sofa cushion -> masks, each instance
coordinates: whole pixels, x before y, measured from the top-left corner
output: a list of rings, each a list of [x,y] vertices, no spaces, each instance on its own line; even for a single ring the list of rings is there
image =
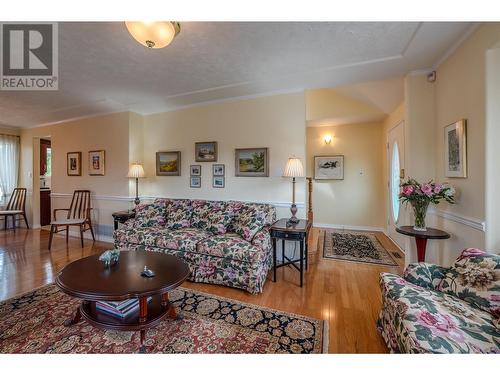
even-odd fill
[[[218,234],[223,234],[227,232],[227,228],[233,217],[232,211],[226,211],[226,206],[225,202],[219,201],[193,200],[191,204],[193,211],[191,221],[191,226]]]
[[[157,227],[124,227],[115,231],[114,230],[114,235],[115,241],[122,243],[140,244],[145,245],[154,246],[156,241],[157,233],[161,229]]]
[[[452,295],[414,285],[400,277],[392,274],[382,274],[380,280],[384,304],[380,318],[380,322],[382,333],[388,344],[394,350],[409,353],[494,353],[500,352],[500,333],[494,326],[491,315],[479,309]]]
[[[177,199],[175,200],[169,200],[166,207],[166,211],[167,221],[165,227],[168,229],[174,230],[182,228],[186,228],[191,226],[191,220],[192,212],[191,201],[186,199]]]
[[[276,220],[276,211],[275,207],[269,204],[257,203],[246,202],[238,201],[227,201],[226,204],[226,210],[235,218],[232,223],[228,227],[228,231],[234,232],[233,224],[240,213],[244,212],[250,209],[254,210],[261,213],[264,217],[264,225],[269,226],[273,224]]]
[[[265,225],[266,221],[265,213],[253,207],[245,207],[234,219],[232,223],[232,227],[233,231],[241,236],[245,240],[251,242],[256,233],[263,229]]]
[[[132,225],[135,227],[161,227],[165,226],[166,222],[166,208],[165,204],[159,203],[151,203],[149,204],[140,204],[135,207],[135,211],[136,213]]]
[[[225,233],[227,234],[210,237],[198,243],[197,250],[197,254],[203,254],[245,262],[252,263],[257,263],[266,260],[267,252],[243,239],[238,234],[232,233]]]
[[[437,288],[440,291],[448,293],[462,299],[478,308],[490,313],[496,317],[500,316],[500,255],[489,254],[481,250],[469,248],[463,251],[454,264],[445,274],[443,279]]]
[[[212,234],[206,231],[196,228],[180,228],[182,229],[172,230],[165,229],[157,230],[155,234],[156,238],[154,245],[160,248],[166,248],[172,250],[185,251],[192,252],[196,251],[196,246],[198,242],[204,239],[209,238]]]

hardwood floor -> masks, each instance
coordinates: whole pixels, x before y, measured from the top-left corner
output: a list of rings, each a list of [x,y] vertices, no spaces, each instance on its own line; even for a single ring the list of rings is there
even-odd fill
[[[318,247],[317,262],[311,265],[306,275],[303,289],[298,286],[298,272],[288,267],[278,269],[276,284],[269,277],[262,294],[254,295],[232,288],[186,282],[182,286],[246,302],[326,320],[329,322],[329,353],[386,353],[387,349],[375,326],[381,303],[381,297],[378,282],[380,272],[401,273],[401,267],[391,267],[326,259],[322,258],[322,232],[315,227],[309,242],[310,250]],[[101,252],[112,247],[110,243],[85,241],[85,247],[81,249],[79,238],[71,238],[67,247],[63,236],[55,236],[51,253],[47,250],[49,235],[48,231],[18,229],[15,234],[11,231],[0,231],[0,300],[16,296],[53,281],[56,274],[67,264],[82,257]],[[395,245],[382,233],[375,234],[384,247],[390,251],[397,251]]]

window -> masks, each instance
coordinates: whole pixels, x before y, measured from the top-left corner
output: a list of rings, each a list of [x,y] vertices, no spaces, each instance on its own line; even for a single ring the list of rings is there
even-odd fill
[[[391,158],[391,176],[390,191],[393,220],[396,224],[399,218],[400,204],[399,200],[400,184],[400,169],[399,150],[397,142],[394,142],[393,146],[393,150]]]
[[[50,177],[51,175],[51,158],[52,160],[51,152],[51,148],[47,148],[46,166],[46,171],[45,176]]]
[[[19,148],[20,140],[18,136],[6,135],[0,134],[0,200],[12,192],[17,185],[19,164]]]

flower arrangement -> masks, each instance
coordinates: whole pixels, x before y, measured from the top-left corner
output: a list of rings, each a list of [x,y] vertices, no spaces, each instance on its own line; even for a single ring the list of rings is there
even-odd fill
[[[455,203],[454,197],[455,193],[455,189],[449,184],[441,184],[431,181],[421,184],[414,179],[410,178],[406,182],[400,183],[401,191],[399,195],[399,201],[406,204],[411,203],[415,216],[415,224],[414,229],[420,231],[426,231],[425,219],[428,207],[430,203],[437,204],[444,200],[451,204]]]

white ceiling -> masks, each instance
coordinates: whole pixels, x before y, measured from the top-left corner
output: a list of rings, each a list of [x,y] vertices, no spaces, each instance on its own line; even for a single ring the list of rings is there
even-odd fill
[[[393,77],[400,77],[411,71],[430,68],[466,33],[475,25],[468,23],[393,23],[387,22],[365,23],[215,23],[181,23],[181,32],[171,45],[163,49],[153,50],[146,49],[130,37],[123,23],[59,23],[59,90],[55,92],[0,92],[0,124],[19,127],[29,127],[102,113],[128,110],[146,114],[222,100],[315,88],[345,86],[368,81],[386,80]],[[384,98],[384,91],[373,95],[374,87],[367,84],[344,89],[346,94],[368,98],[378,97],[378,106],[386,111],[400,103],[393,98]]]

